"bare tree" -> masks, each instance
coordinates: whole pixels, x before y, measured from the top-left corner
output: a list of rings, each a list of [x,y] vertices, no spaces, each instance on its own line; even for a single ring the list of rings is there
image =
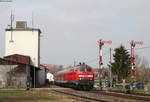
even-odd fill
[[[52,74],[54,74],[59,71],[63,69],[63,65],[55,65],[49,69]]]
[[[143,58],[139,56],[137,54],[135,58],[136,62],[136,66],[135,64],[136,68],[136,80],[142,82],[146,84],[150,81],[150,72],[149,65],[148,61],[144,58]]]

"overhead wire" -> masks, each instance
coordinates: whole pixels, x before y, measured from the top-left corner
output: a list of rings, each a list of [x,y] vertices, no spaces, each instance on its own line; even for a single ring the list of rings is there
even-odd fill
[[[85,62],[89,64],[90,63],[92,63],[98,60],[100,58],[99,57],[92,59],[88,61]],[[144,46],[146,47],[137,48],[134,50],[139,50],[146,49],[150,48],[150,46]],[[102,55],[104,56],[108,53],[110,52],[108,50],[107,52]],[[126,49],[129,50],[131,49]]]
[[[90,63],[92,63],[98,60],[100,58],[98,57],[95,58],[91,60],[85,62],[89,64]],[[108,51],[104,53],[103,56],[104,56],[108,53],[110,52]]]
[[[144,46],[146,47],[136,48],[135,49],[135,50],[139,50],[146,49],[150,48],[150,46]],[[126,49],[129,50],[131,49]]]
[[[150,48],[150,46],[145,46],[147,47],[136,48],[136,50],[139,50],[146,49]]]

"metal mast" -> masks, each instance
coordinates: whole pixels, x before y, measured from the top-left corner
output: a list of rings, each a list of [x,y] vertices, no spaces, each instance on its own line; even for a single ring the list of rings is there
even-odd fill
[[[103,47],[104,43],[111,44],[113,42],[111,41],[102,41],[102,39],[101,39],[98,41],[99,45],[99,86],[102,91],[102,82],[103,72],[102,68],[103,70],[103,66],[102,55],[102,45]]]
[[[110,87],[112,87],[112,70],[111,66],[112,60],[112,49],[110,47]]]
[[[135,65],[135,47],[137,44],[142,45],[145,43],[141,41],[140,42],[132,40],[130,43],[131,45],[131,66],[132,64],[131,71],[132,76],[130,77],[134,79],[132,80],[134,80],[136,72],[135,68],[136,70]]]

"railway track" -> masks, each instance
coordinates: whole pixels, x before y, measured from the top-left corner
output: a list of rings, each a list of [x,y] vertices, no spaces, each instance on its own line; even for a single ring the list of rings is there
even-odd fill
[[[97,93],[101,94],[106,95],[117,97],[123,98],[126,99],[141,100],[141,101],[150,102],[150,95],[148,94],[144,94],[132,93],[128,94],[123,92],[120,92],[116,91],[118,92],[114,91],[101,91],[93,90],[89,92],[93,93]]]
[[[107,101],[93,97],[88,96],[86,95],[75,93],[76,92],[64,91],[60,90],[52,89],[52,91],[63,94],[71,96],[82,99],[83,101],[88,102],[109,102]]]
[[[150,97],[147,93],[146,95],[144,94],[137,94],[133,93],[135,94],[130,93],[130,94],[125,93],[116,91],[102,91],[98,90],[84,91],[75,90],[70,88],[66,88],[58,86],[54,86],[56,85],[52,86],[50,87],[52,88],[46,88],[50,91],[58,93],[65,95],[71,96],[78,100],[80,99],[86,102],[150,102]]]
[[[150,97],[150,94],[142,93],[136,93],[133,91],[125,91],[127,92],[123,91],[111,90],[109,90],[109,92],[113,92],[126,94],[137,95],[142,96],[146,96]]]
[[[150,102],[150,97],[146,96],[137,95],[129,94],[115,92],[103,91],[98,91],[94,90],[90,91],[79,91],[67,88],[69,89],[65,90],[55,90],[55,92],[59,92],[64,94],[67,95],[78,97],[84,99],[86,99],[86,102],[88,101],[89,102],[93,101],[95,102],[99,101],[97,102],[116,102],[117,99],[117,102]]]

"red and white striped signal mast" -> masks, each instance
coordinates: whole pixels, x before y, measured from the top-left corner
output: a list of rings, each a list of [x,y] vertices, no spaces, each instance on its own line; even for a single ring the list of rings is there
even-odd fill
[[[101,39],[98,41],[99,45],[99,74],[98,72],[99,78],[99,86],[102,91],[102,81],[101,80],[103,76],[103,67],[102,54],[102,48],[105,43],[107,44],[111,44],[113,42],[111,41],[104,41]]]
[[[103,69],[102,64],[103,66],[102,57],[102,46],[105,44],[103,43],[110,44],[113,42],[111,41],[102,41],[102,39],[101,39],[98,41],[99,45],[99,77],[102,77],[103,74],[102,67]]]
[[[135,68],[135,47],[138,43],[138,45],[143,45],[145,43],[142,41],[135,41],[133,40],[130,42],[131,46],[131,66],[132,64],[131,70],[132,78],[134,78],[136,73]]]

